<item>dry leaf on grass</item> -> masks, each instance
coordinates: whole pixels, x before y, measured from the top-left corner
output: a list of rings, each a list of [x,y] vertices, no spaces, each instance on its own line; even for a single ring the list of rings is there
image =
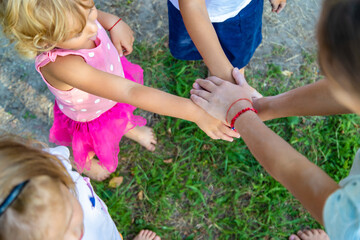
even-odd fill
[[[143,197],[144,194],[142,190],[137,194],[137,198],[140,200],[144,200],[143,199],[144,195]]]
[[[109,181],[109,185],[107,185],[111,188],[116,188],[121,185],[121,184],[123,181],[123,177],[121,176],[119,177],[114,177]]]
[[[163,160],[164,163],[172,163],[173,161],[173,159],[171,158],[169,159]]]
[[[282,71],[282,74],[287,77],[289,77],[294,73],[292,72],[287,70],[283,70],[285,71]]]

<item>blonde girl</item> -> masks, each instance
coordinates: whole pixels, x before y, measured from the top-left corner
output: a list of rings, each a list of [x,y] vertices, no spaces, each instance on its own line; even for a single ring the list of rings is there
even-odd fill
[[[92,0],[2,0],[0,8],[3,30],[6,36],[12,41],[20,54],[29,57],[35,57],[36,68],[51,91],[55,96],[54,115],[54,122],[50,132],[50,141],[63,145],[72,146],[74,154],[76,168],[81,172],[86,169],[86,174],[94,179],[101,180],[105,178],[116,169],[118,163],[119,141],[124,134],[152,151],[155,149],[156,140],[151,128],[145,127],[146,120],[139,116],[135,116],[131,113],[137,107],[164,115],[182,118],[194,122],[212,138],[232,141],[232,137],[238,136],[225,125],[209,115],[194,104],[190,100],[171,95],[164,92],[143,86],[142,69],[137,65],[131,63],[119,55],[117,49],[130,53],[133,39],[131,29],[115,16],[97,10]],[[106,29],[110,31],[114,43],[107,37]],[[99,160],[94,159],[95,154]]]
[[[76,172],[71,170],[71,165],[68,161],[69,151],[66,147],[57,147],[46,151],[41,149],[42,145],[19,138],[4,136],[0,136],[0,240],[7,240],[76,240],[82,239],[87,240],[103,239],[110,240],[123,240],[110,216],[104,203],[94,192],[88,180],[82,177]],[[160,237],[150,230],[142,230],[135,238],[135,240],[160,240]]]

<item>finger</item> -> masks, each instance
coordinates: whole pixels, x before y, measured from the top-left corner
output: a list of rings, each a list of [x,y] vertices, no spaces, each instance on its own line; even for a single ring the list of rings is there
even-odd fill
[[[124,56],[123,55],[123,52],[124,50],[121,45],[122,44],[119,44],[115,45],[116,48],[120,57]]]
[[[122,44],[122,48],[125,50],[124,53],[126,55],[130,54],[133,50],[132,44]]]
[[[207,77],[206,80],[209,80],[213,83],[218,86],[220,85],[225,81],[215,76],[209,76],[211,77]]]
[[[203,88],[201,88],[199,84],[195,82],[193,84],[193,88],[197,90],[203,90]]]
[[[242,74],[238,68],[234,68],[232,73],[236,83],[241,86],[244,86],[242,85],[246,83],[246,81],[244,75]]]
[[[292,234],[289,238],[289,240],[300,240],[300,238],[296,235]]]
[[[220,131],[218,131],[214,134],[219,138],[217,139],[221,139],[229,142],[233,142],[233,138],[227,135]]]
[[[279,5],[277,12],[278,13],[279,13],[283,10],[286,5],[286,2],[281,2]]]
[[[279,6],[280,5],[276,3],[276,4],[273,3],[271,4],[272,8],[272,12],[276,12]]]
[[[203,109],[206,109],[207,105],[208,107],[209,102],[205,99],[194,94],[191,94],[190,99],[197,105]]]
[[[204,132],[212,139],[217,140],[220,138],[218,136],[211,131],[209,132]]]
[[[212,82],[211,80],[202,79],[198,79],[197,78],[196,83],[198,83],[200,87],[208,91],[209,92],[211,92],[215,90],[217,86],[217,85]]]
[[[232,138],[240,138],[240,134],[237,132],[233,130],[225,125],[224,124],[221,128],[221,131],[228,136]]]
[[[209,101],[212,95],[211,93],[205,90],[201,90],[191,89],[190,92],[192,94],[194,94],[200,97],[201,97],[206,100]]]

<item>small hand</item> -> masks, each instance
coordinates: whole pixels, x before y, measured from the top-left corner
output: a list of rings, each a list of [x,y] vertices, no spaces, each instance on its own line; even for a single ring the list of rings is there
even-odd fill
[[[133,32],[129,26],[122,20],[119,22],[111,29],[110,34],[111,39],[119,54],[121,56],[130,54],[133,50],[133,45],[134,39]]]
[[[244,80],[246,81],[243,74],[239,71],[234,72],[233,70],[233,75],[236,84],[241,85],[241,84]],[[251,92],[251,99],[254,100],[258,98],[262,98],[263,96],[255,89],[248,85],[247,86]],[[204,90],[196,81],[193,85],[193,89],[198,90]],[[212,78],[216,76],[211,76],[206,79],[210,79]]]
[[[199,121],[196,121],[196,122],[200,129],[204,131],[210,138],[215,139],[220,139],[231,142],[233,141],[233,138],[239,138],[240,134],[232,130],[226,125],[220,121],[205,113],[204,114]]]
[[[190,91],[191,95],[191,100],[196,104],[202,108],[212,116],[220,120],[224,123],[226,123],[226,113],[230,105],[235,101],[240,98],[244,98],[251,99],[252,95],[253,88],[248,85],[245,79],[236,67],[233,71],[233,75],[238,85],[225,81],[216,77],[211,77],[207,79],[197,79],[196,82],[203,90],[193,89]],[[243,104],[245,109],[249,103],[246,101],[240,101],[239,104]]]
[[[272,12],[280,13],[285,6],[286,4],[286,0],[269,0],[271,4],[272,8]]]

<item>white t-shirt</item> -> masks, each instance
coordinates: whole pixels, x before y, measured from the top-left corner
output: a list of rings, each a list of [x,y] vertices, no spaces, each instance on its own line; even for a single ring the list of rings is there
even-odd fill
[[[222,22],[237,15],[237,14],[251,2],[251,0],[205,0],[207,9],[211,22]],[[178,0],[170,0],[171,3],[178,9],[179,9],[179,5]]]
[[[70,153],[67,147],[60,146],[46,150],[51,154],[56,155],[61,161],[69,173],[75,184],[79,202],[83,210],[84,216],[84,235],[82,240],[97,240],[101,239],[112,240],[122,240],[122,239],[116,227],[116,226],[108,212],[107,208],[104,202],[97,196],[92,187],[88,178],[83,177],[77,172],[72,170],[72,167],[69,161]]]

